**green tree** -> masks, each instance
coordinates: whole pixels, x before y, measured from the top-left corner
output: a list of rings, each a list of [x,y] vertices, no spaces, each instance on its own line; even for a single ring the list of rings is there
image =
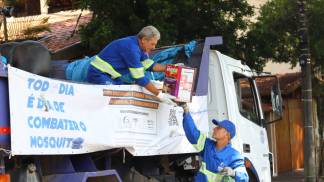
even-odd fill
[[[250,65],[256,63],[263,64],[270,60],[276,62],[285,62],[294,65],[298,64],[300,52],[299,45],[300,41],[298,31],[299,26],[298,15],[298,8],[296,0],[272,0],[265,4],[260,10],[260,15],[257,22],[251,26],[250,30],[242,41],[246,48],[245,57],[249,61]],[[324,66],[324,53],[323,49],[324,45],[324,19],[322,18],[324,15],[324,0],[307,0],[307,6],[308,30],[310,45],[309,45],[313,67],[318,70]],[[320,141],[322,144],[320,151],[321,155],[319,172],[324,177],[324,143],[323,139],[324,121],[324,116],[320,111],[324,109],[324,106],[320,104],[324,102],[324,89],[323,82],[314,77],[313,80],[313,95],[316,99],[318,104],[317,110],[318,110]],[[262,67],[257,67],[257,69],[262,69]]]
[[[260,15],[257,22],[250,27],[250,30],[242,41],[246,48],[245,58],[253,62],[262,62],[264,63],[270,60],[277,62],[282,62],[291,63],[294,67],[298,62],[298,58],[300,54],[299,45],[298,23],[297,4],[296,0],[272,0],[260,8]],[[320,18],[324,16],[324,1],[320,0],[308,0],[307,12],[310,44],[310,50],[314,67],[324,66],[324,51],[322,51],[324,44],[324,38],[322,35],[324,32],[324,18]]]
[[[126,0],[122,1],[118,0],[98,0],[94,1],[90,0],[81,0],[81,4],[83,8],[88,8],[94,12],[93,20],[86,26],[81,29],[82,41],[87,46],[94,52],[99,51],[101,48],[114,39],[124,36],[136,34],[142,27],[150,24],[156,26],[160,31],[162,35],[161,37],[160,46],[187,42],[193,39],[203,39],[207,36],[212,36],[219,35],[223,36],[224,44],[221,48],[223,52],[233,56],[240,55],[241,46],[240,42],[240,32],[245,32],[249,23],[247,18],[253,14],[253,8],[244,0],[227,1],[219,0],[176,0]]]

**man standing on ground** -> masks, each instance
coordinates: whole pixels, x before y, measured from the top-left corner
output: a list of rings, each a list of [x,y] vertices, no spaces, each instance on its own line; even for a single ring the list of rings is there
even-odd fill
[[[195,179],[196,182],[204,182],[219,181],[222,179],[223,175],[231,177],[229,181],[244,182],[248,182],[249,180],[244,164],[244,160],[242,155],[232,147],[230,143],[231,139],[235,136],[236,131],[235,126],[231,121],[227,120],[220,121],[212,120],[212,121],[216,126],[213,131],[213,138],[217,141],[214,141],[205,137],[207,136],[197,129],[189,111],[187,104],[183,104],[182,106],[184,110],[183,119],[183,125],[186,136],[189,141],[199,152],[199,154],[202,159],[202,164],[199,171],[196,176]]]
[[[124,84],[120,77],[125,74],[131,73],[130,74],[137,84],[144,87],[156,96],[163,102],[174,105],[174,101],[170,100],[175,98],[168,94],[163,93],[158,90],[145,75],[143,71],[147,70],[159,72],[165,72],[166,66],[154,62],[153,60],[149,59],[148,53],[155,48],[160,37],[159,31],[153,26],[146,26],[135,36],[130,36],[116,40],[107,45],[103,50],[99,52],[91,62],[89,67],[87,76],[88,82],[98,84],[105,84],[107,85],[112,84],[117,85]]]

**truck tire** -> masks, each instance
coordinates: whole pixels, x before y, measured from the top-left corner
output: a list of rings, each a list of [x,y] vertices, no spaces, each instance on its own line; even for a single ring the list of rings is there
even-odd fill
[[[38,75],[47,76],[49,75],[51,58],[49,50],[44,46],[38,42],[29,40],[21,43],[14,48],[13,53],[13,59],[12,64],[13,66],[18,68]]]

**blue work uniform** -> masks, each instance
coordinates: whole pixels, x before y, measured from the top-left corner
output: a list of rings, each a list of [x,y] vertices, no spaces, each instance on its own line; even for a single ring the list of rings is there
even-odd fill
[[[229,167],[235,170],[235,182],[248,182],[249,180],[244,164],[244,160],[241,154],[236,150],[229,144],[220,150],[215,147],[215,141],[207,138],[205,134],[201,133],[196,127],[194,122],[190,114],[191,113],[184,113],[183,118],[183,125],[186,136],[190,143],[194,145],[194,146],[199,152],[199,154],[202,159],[202,164],[200,169],[195,178],[195,182],[204,182],[217,181],[220,175],[219,174],[221,170],[225,167]]]
[[[155,64],[153,60],[149,59],[148,54],[142,50],[139,44],[137,36],[130,36],[113,41],[109,44],[97,55],[94,58],[91,62],[88,71],[87,78],[88,82],[92,83],[101,84],[123,84],[122,80],[119,78],[123,75],[130,73],[136,84],[144,87],[148,84],[150,80],[145,76],[144,71],[147,70],[152,70]]]

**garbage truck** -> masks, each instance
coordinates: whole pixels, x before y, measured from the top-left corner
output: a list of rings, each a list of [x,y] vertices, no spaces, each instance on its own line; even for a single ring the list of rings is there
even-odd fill
[[[66,80],[64,70],[69,62],[50,60],[49,75],[44,76],[34,71],[29,71],[33,67],[31,62],[17,64],[13,63],[6,65],[1,63],[0,74],[0,142],[1,151],[0,162],[0,179],[10,181],[46,181],[50,182],[83,181],[192,181],[200,166],[200,160],[195,149],[188,141],[185,136],[182,125],[182,108],[168,105],[160,102],[156,97],[143,88],[136,85],[95,85]],[[198,128],[210,137],[213,129],[212,119],[229,119],[235,123],[237,130],[237,135],[232,141],[232,145],[244,156],[245,164],[251,181],[271,181],[271,158],[265,126],[270,122],[266,120],[262,108],[271,104],[271,112],[276,113],[278,118],[281,113],[281,96],[278,82],[273,80],[273,86],[268,86],[270,94],[265,103],[261,102],[260,94],[257,85],[260,79],[265,78],[254,71],[241,61],[220,53],[215,45],[219,43],[219,37],[209,37],[197,44],[190,57],[182,61],[187,66],[197,69],[192,100],[189,104],[190,111]],[[20,52],[13,50],[10,58],[6,58],[10,61]],[[156,49],[154,54],[164,51],[171,47]],[[20,58],[22,62],[29,56],[25,53]],[[20,49],[24,51],[33,49]],[[35,57],[37,53],[31,53]]]

